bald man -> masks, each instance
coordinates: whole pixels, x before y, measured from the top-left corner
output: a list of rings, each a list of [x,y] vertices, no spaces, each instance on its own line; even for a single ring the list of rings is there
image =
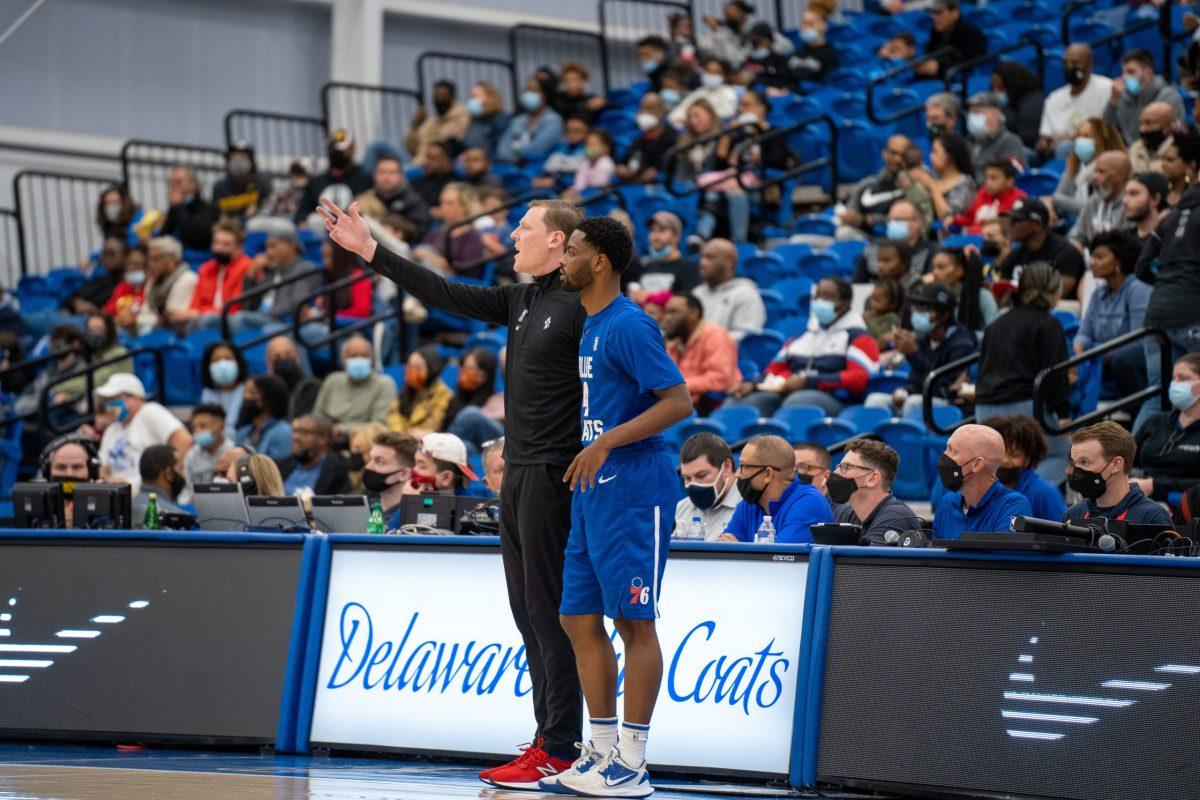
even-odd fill
[[[1063,53],[1063,71],[1067,84],[1050,93],[1045,102],[1039,132],[1038,152],[1048,159],[1056,154],[1064,159],[1072,145],[1073,139],[1080,124],[1090,118],[1102,116],[1110,99],[1112,82],[1110,78],[1093,74],[1094,63],[1092,49],[1086,44],[1071,44]]]
[[[1171,105],[1162,101],[1157,101],[1145,106],[1139,117],[1139,138],[1129,150],[1132,172],[1137,173],[1152,171],[1161,173],[1164,152],[1172,143],[1171,131],[1179,122]]]
[[[987,426],[970,424],[961,426],[954,431],[937,463],[939,478],[948,491],[938,503],[934,519],[934,539],[959,539],[964,532],[1002,532],[1011,530],[1011,516],[1032,514],[1031,506],[1025,496],[1005,487],[995,476],[1005,457],[1005,443],[999,432]]]
[[[1131,227],[1124,214],[1124,188],[1131,174],[1131,162],[1128,154],[1120,151],[1107,151],[1097,156],[1092,181],[1092,192],[1067,237],[1082,252],[1095,235]]]
[[[820,490],[799,480],[795,475],[796,457],[791,445],[782,436],[760,435],[751,439],[742,451],[737,477],[737,485],[742,498],[736,507],[720,541],[755,542],[765,519],[769,517],[775,530],[775,543],[808,543],[812,541],[810,525],[834,521],[831,508]]]
[[[735,277],[739,252],[730,240],[717,238],[706,243],[701,250],[699,272],[703,282],[692,291],[704,306],[703,317],[708,323],[718,325],[727,330],[735,341],[740,342],[746,334],[762,332],[766,319],[766,312],[756,284],[752,279]]]
[[[865,239],[875,224],[884,225],[892,203],[906,196],[906,191],[897,185],[898,176],[905,170],[905,158],[912,141],[903,135],[894,135],[887,139],[881,155],[883,167],[880,171],[862,180],[853,187],[851,196],[839,219],[837,234],[838,239]]]

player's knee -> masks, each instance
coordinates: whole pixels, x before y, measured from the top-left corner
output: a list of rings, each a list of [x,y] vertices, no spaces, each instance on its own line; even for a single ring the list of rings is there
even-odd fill
[[[597,615],[578,615],[560,614],[560,623],[564,631],[573,642],[582,641],[599,636],[604,637],[603,623]]]
[[[655,621],[651,619],[639,620],[622,618],[614,621],[619,635],[628,647],[651,643],[657,640]]]

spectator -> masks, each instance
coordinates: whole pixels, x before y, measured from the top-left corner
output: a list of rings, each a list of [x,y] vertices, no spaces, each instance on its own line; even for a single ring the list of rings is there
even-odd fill
[[[358,164],[354,162],[355,146],[354,136],[343,128],[339,128],[330,135],[326,143],[329,168],[324,173],[310,177],[294,216],[294,222],[301,222],[313,213],[322,196],[326,196],[340,207],[346,207],[353,198],[371,188],[371,176]]]
[[[887,239],[869,244],[856,259],[856,265],[853,283],[868,283],[879,277],[897,279],[910,285],[920,280],[921,276],[927,269],[934,246],[924,235],[925,221],[919,209],[906,198],[894,202],[886,212],[887,220],[885,230]],[[880,260],[880,249],[887,242],[907,248],[898,251],[898,263],[893,265],[889,259],[886,267]],[[908,269],[899,274],[899,268],[906,261]]]
[[[162,227],[162,235],[178,239],[184,249],[206,251],[211,245],[212,227],[217,221],[220,211],[216,205],[203,199],[199,182],[191,167],[177,166],[170,171],[168,182],[168,211]]]
[[[706,541],[718,541],[725,531],[741,498],[737,488],[732,453],[728,444],[717,435],[710,433],[699,433],[687,438],[680,451],[680,469],[686,496],[677,503],[674,524],[677,537],[699,518]]]
[[[401,523],[400,513],[403,496],[417,494],[411,484],[416,460],[417,441],[412,435],[390,431],[384,431],[376,435],[369,450],[362,477],[364,487],[372,500],[377,499],[381,506],[387,529],[391,531],[399,528]]]
[[[942,79],[949,69],[987,52],[988,42],[982,31],[962,18],[962,13],[958,0],[933,0],[930,9],[933,29],[925,49],[927,59],[915,68],[917,76]],[[936,54],[944,48],[950,48],[948,53]]]
[[[562,66],[560,73],[560,82],[558,90],[552,94],[550,105],[564,119],[570,116],[581,116],[592,122],[596,113],[603,109],[606,104],[605,98],[589,93],[587,85],[590,75],[588,69],[580,61],[569,61]]]
[[[1095,235],[1130,227],[1124,216],[1123,192],[1131,173],[1130,159],[1126,153],[1113,151],[1098,155],[1092,181],[1093,190],[1067,236],[1081,250]]]
[[[358,427],[348,438],[348,444],[349,456],[347,460],[348,480],[351,494],[364,494],[363,473],[374,439],[381,433],[387,431],[386,426],[375,424],[369,424]]]
[[[457,389],[445,415],[442,427],[462,440],[470,452],[479,453],[484,442],[502,437],[504,431],[502,423],[485,412],[485,407],[494,395],[498,360],[497,356],[486,348],[476,348],[464,354],[460,364]]]
[[[221,453],[217,458],[214,465],[214,483],[234,484],[238,483],[237,466],[241,459],[249,457],[249,451],[245,448],[236,445]]]
[[[310,179],[308,159],[295,159],[289,166],[287,180],[271,193],[265,201],[261,212],[258,216],[247,221],[246,228],[252,230],[258,230],[278,219],[292,220],[300,209],[302,201]]]
[[[738,259],[737,248],[727,239],[713,239],[704,245],[701,251],[699,266],[699,273],[703,283],[695,287],[693,293],[702,303],[706,320],[727,330],[737,343],[748,334],[761,332],[766,322],[766,312],[756,284],[750,278],[739,278],[735,275]]]
[[[475,191],[465,183],[453,182],[446,185],[442,191],[438,214],[442,221],[441,226],[428,232],[414,252],[414,258],[447,274],[456,274],[479,279],[483,275],[485,250],[482,234],[475,226],[465,221],[477,214],[478,209]]]
[[[985,262],[990,266],[997,267],[1006,260],[1012,251],[1012,240],[1007,216],[983,222],[980,232],[983,242],[980,248],[980,252]]]
[[[270,374],[260,374],[250,377],[244,384],[242,406],[236,425],[235,443],[240,446],[250,445],[259,453],[274,459],[286,458],[291,452],[291,428],[287,416],[289,400],[286,387],[281,378]]]
[[[294,495],[300,490],[309,490],[316,495],[341,495],[350,491],[347,460],[331,449],[333,426],[328,419],[319,415],[311,415],[294,419],[292,426],[291,456],[277,461],[281,476],[284,480],[283,490],[286,495]]]
[[[943,91],[932,94],[925,100],[924,109],[926,129],[931,139],[936,139],[947,134],[954,134],[958,128],[958,123],[961,112],[961,106],[957,97],[952,93]]]
[[[1169,398],[1173,409],[1150,415],[1140,428],[1136,428],[1137,456],[1135,465],[1143,477],[1133,477],[1130,482],[1141,488],[1145,495],[1159,501],[1166,501],[1171,493],[1183,493],[1196,483],[1200,470],[1200,386],[1200,352],[1190,352],[1176,360],[1169,389]]]
[[[212,483],[218,473],[216,466],[221,455],[235,446],[234,440],[227,432],[227,417],[225,408],[221,404],[211,403],[200,403],[193,409],[190,424],[193,443],[184,457],[184,473],[189,489],[197,484]]]
[[[331,373],[324,379],[313,412],[330,420],[341,432],[346,433],[361,425],[373,422],[386,423],[390,408],[396,399],[396,387],[391,379],[374,371],[372,345],[361,335],[353,335],[344,342],[341,349],[342,370]]]
[[[425,200],[407,180],[401,162],[396,158],[385,154],[377,158],[373,175],[373,187],[356,197],[361,215],[381,220],[390,214],[398,214],[412,225],[418,236],[424,235],[430,224],[429,210]]]
[[[241,448],[234,448],[230,453],[237,453],[237,458],[231,462],[228,473],[228,480],[232,483],[242,482],[249,496],[284,497],[282,479],[275,460],[263,454],[249,454]],[[249,481],[249,488],[244,484]]]
[[[1170,516],[1144,493],[1140,482],[1129,477],[1141,448],[1131,435],[1117,423],[1106,420],[1078,431],[1072,435],[1070,457],[1072,469],[1068,483],[1070,487],[1085,498],[1064,512],[1064,521],[1080,521],[1098,518],[1139,525],[1160,525],[1165,529],[1172,528]]]
[[[721,539],[725,541],[753,542],[765,519],[769,519],[775,531],[774,541],[778,543],[811,543],[811,525],[834,521],[829,505],[819,490],[798,480],[795,475],[795,455],[791,446],[780,436],[760,435],[752,438],[743,449],[737,473],[737,488],[742,498],[737,505]]]
[[[481,456],[481,460],[484,470],[483,482],[491,496],[499,498],[505,469],[504,450],[504,438],[500,438],[486,443]]]
[[[73,325],[56,325],[49,333],[49,354],[61,354],[48,364],[46,368],[18,384],[14,378],[10,386],[10,390],[21,394],[16,400],[14,409],[18,415],[37,415],[45,402],[43,398],[46,388],[53,382],[77,371],[87,364],[91,351],[85,340],[85,335],[81,329]],[[68,382],[70,388],[65,391],[59,383],[51,396],[52,408],[68,404],[73,406],[86,393],[86,378],[81,388],[78,378]],[[55,409],[65,413],[69,409]],[[10,402],[11,398],[5,397],[5,402]]]
[[[412,484],[422,493],[454,495],[465,495],[468,482],[477,480],[477,476],[469,466],[466,448],[463,442],[451,433],[428,433],[423,436],[417,449],[412,475]]]
[[[232,343],[223,340],[211,343],[205,348],[200,361],[200,375],[203,388],[200,399],[201,404],[218,404],[224,409],[224,417],[232,431],[234,422],[239,419],[243,400],[243,384],[247,377],[247,367],[241,352],[236,349]]]
[[[403,432],[424,432],[441,430],[450,404],[453,398],[453,392],[439,377],[445,363],[436,346],[427,345],[411,352],[406,362],[405,383],[387,420],[390,429]]]
[[[678,140],[675,161],[667,167],[670,173],[667,179],[698,182],[701,175],[718,169],[724,166],[716,155],[720,134],[723,129],[721,121],[713,107],[704,100],[696,100],[687,111],[687,125]]]
[[[828,451],[824,446],[814,442],[803,441],[793,444],[793,450],[796,461],[795,472],[796,479],[802,483],[811,485],[821,492],[823,496],[827,496],[827,488],[826,483],[830,473],[831,457]]]
[[[467,107],[456,102],[457,88],[453,82],[444,80],[434,82],[432,101],[435,114],[431,116],[423,105],[418,108],[405,139],[405,147],[415,162],[424,162],[426,148],[433,143],[451,140],[458,141],[463,139],[473,118]]]
[[[1078,131],[1085,121],[1097,119],[1103,115],[1112,91],[1112,81],[1106,77],[1093,74],[1094,62],[1092,50],[1087,44],[1075,43],[1066,48],[1063,57],[1063,71],[1067,84],[1051,92],[1044,105],[1039,129],[1038,152],[1043,158],[1062,157],[1067,154]]]
[[[1075,298],[1078,282],[1082,279],[1085,269],[1084,261],[1080,253],[1063,237],[1049,229],[1050,211],[1041,201],[1025,200],[1015,203],[1009,217],[1012,227],[1012,238],[1018,245],[1000,265],[999,272],[1001,278],[1015,283],[1019,280],[1026,265],[1036,262],[1045,262],[1051,265],[1062,277],[1063,297]]]
[[[1022,170],[1027,166],[1026,149],[1018,136],[1004,128],[1002,104],[998,97],[991,93],[978,93],[970,99],[967,128],[972,140],[972,161],[976,170],[976,178],[981,183],[985,182],[985,167],[998,161],[1009,161]]]
[[[148,249],[148,266],[144,301],[135,318],[140,336],[160,327],[170,327],[180,332],[190,320],[189,310],[198,281],[198,276],[183,259],[183,250],[179,241],[168,236],[160,236],[151,240]]]
[[[472,119],[462,142],[465,149],[482,148],[491,159],[495,157],[497,147],[509,123],[509,118],[503,109],[503,99],[495,85],[486,81],[480,81],[471,88],[466,105]]]
[[[869,378],[878,369],[879,351],[860,314],[851,310],[853,294],[851,285],[839,276],[822,278],[817,285],[811,306],[814,323],[803,335],[787,341],[765,370],[765,376],[757,385],[747,380],[731,392],[739,405],[753,405],[765,416],[771,416],[780,406],[815,405],[821,407],[830,416],[836,416],[847,404],[861,401],[866,391]]]
[[[312,376],[302,361],[297,345],[289,336],[277,335],[267,342],[265,357],[268,373],[279,377],[284,381],[289,397],[288,420],[311,413],[321,384],[320,380]]]
[[[704,22],[708,30],[707,35],[700,40],[700,48],[733,65],[740,65],[749,58],[752,47],[750,40],[751,32],[760,21],[752,5],[742,0],[733,0],[723,5],[723,19],[719,20],[713,16],[705,16]],[[789,53],[792,47],[790,42],[776,32],[773,37],[772,46],[782,53]]]
[[[176,502],[186,487],[186,479],[182,471],[182,460],[178,452],[169,445],[151,445],[144,450],[139,459],[140,487],[132,499],[132,521],[135,528],[144,528],[144,519],[151,497],[155,499],[158,514],[177,514],[185,512]]]
[[[139,243],[129,250],[125,260],[125,270],[121,280],[113,290],[111,295],[101,308],[104,313],[117,318],[128,318],[129,324],[118,323],[118,326],[136,335],[136,327],[132,322],[144,301],[144,295],[148,254],[148,248],[145,244]]]
[[[601,189],[607,187],[612,181],[616,171],[616,166],[612,156],[613,152],[613,143],[611,135],[604,129],[598,128],[589,132],[585,140],[584,159],[575,172],[571,188],[576,197],[582,197],[582,193],[590,189]]]
[[[459,157],[459,161],[463,174],[464,182],[477,189],[490,188],[503,188],[503,181],[493,172],[490,157],[485,149],[480,147],[466,148]]]
[[[1059,488],[1037,474],[1036,468],[1049,452],[1040,427],[1034,418],[1026,415],[994,417],[985,424],[999,433],[1005,442],[1005,454],[1003,465],[997,471],[997,479],[1005,486],[1024,496],[1029,503],[1034,517],[1040,519],[1057,521],[1062,519],[1067,507]]]
[[[677,142],[676,130],[665,121],[666,107],[658,93],[649,92],[641,98],[636,119],[640,134],[630,145],[617,169],[618,176],[625,181],[654,182],[665,166],[665,155]]]
[[[1058,215],[1076,214],[1084,209],[1090,194],[1096,155],[1112,151],[1125,152],[1125,146],[1119,132],[1110,124],[1099,118],[1089,118],[1080,124],[1066,159],[1066,165],[1052,198],[1041,198],[1050,201],[1052,210]]]
[[[863,315],[868,331],[875,340],[881,352],[892,339],[893,330],[900,324],[900,313],[904,304],[904,289],[898,280],[882,278],[875,282],[871,295],[866,304]]]
[[[335,291],[331,295],[322,294],[313,300],[313,306],[301,309],[301,316],[308,321],[301,330],[301,337],[323,337],[329,330],[326,320],[330,313],[339,321],[352,322],[368,318],[372,315],[374,303],[374,277],[373,273],[362,279]],[[345,280],[362,276],[363,270],[359,258],[338,245],[330,239],[326,239],[321,246],[323,272],[321,280],[323,286],[329,286]],[[326,307],[332,300],[332,308]]]
[[[1009,160],[999,160],[986,165],[984,172],[984,181],[966,213],[953,217],[953,223],[971,233],[978,233],[983,222],[1009,212],[1017,201],[1026,197],[1026,193],[1015,185],[1017,170]]]
[[[1170,187],[1165,177],[1159,173],[1147,172],[1133,175],[1127,183],[1123,200],[1123,208],[1126,221],[1136,224],[1134,230],[1139,244],[1144,244],[1156,228],[1168,210],[1167,203]]]
[[[586,150],[587,139],[591,131],[590,123],[581,118],[575,117],[566,120],[564,124],[564,137],[544,163],[541,175],[534,179],[532,183],[535,187],[565,189],[571,184],[579,168],[587,163]]]
[[[177,418],[158,402],[146,402],[143,384],[135,375],[120,373],[110,377],[104,384],[95,390],[97,401],[97,428],[103,428],[100,446],[101,477],[112,482],[130,483],[136,493],[140,483],[139,463],[142,453],[152,445],[170,444],[179,455],[185,455],[193,443],[191,435]]]
[[[651,91],[660,92],[663,87],[663,78],[670,68],[668,57],[669,46],[665,39],[657,35],[649,35],[638,40],[635,44],[635,54],[642,71],[646,76],[650,84]],[[674,102],[678,102],[680,97],[676,97]]]
[[[799,34],[803,44],[797,52],[799,65],[792,71],[796,78],[802,81],[822,82],[830,71],[838,66],[837,49],[826,40],[829,26],[827,16],[811,6],[803,12]]]
[[[880,58],[889,62],[900,63],[907,62],[915,59],[917,54],[915,37],[908,31],[901,31],[894,34],[877,50],[876,55]]]
[[[1151,287],[1133,275],[1142,245],[1130,231],[1115,231],[1097,236],[1090,244],[1090,266],[1096,283],[1074,342],[1074,353],[1080,353],[1142,327],[1146,309],[1152,292]],[[1123,397],[1146,387],[1145,364],[1141,342],[1134,342],[1102,357],[1104,377],[1117,388],[1117,395]]]
[[[1142,110],[1152,103],[1162,101],[1170,106],[1176,119],[1184,119],[1185,115],[1181,96],[1176,88],[1172,86],[1162,77],[1155,74],[1153,56],[1146,49],[1134,49],[1122,56],[1122,77],[1112,81],[1108,103],[1104,111],[1104,119],[1119,129],[1127,145],[1132,146],[1139,136],[1140,117]]]
[[[865,438],[856,438],[847,443],[844,456],[826,482],[830,500],[836,504],[836,522],[860,525],[863,536],[876,543],[882,543],[884,534],[890,530],[901,532],[918,531],[924,528],[923,523],[906,504],[891,494],[891,488],[899,467],[899,455],[895,450],[883,442]]]
[[[1172,133],[1179,123],[1170,104],[1162,101],[1156,101],[1145,106],[1139,114],[1139,135],[1128,151],[1133,172],[1162,172],[1164,155],[1167,148],[1173,144]]]
[[[100,253],[99,262],[89,275],[88,280],[74,292],[66,296],[59,304],[60,310],[69,314],[85,314],[94,312],[107,305],[114,294],[117,287],[123,281],[126,269],[126,261],[130,249],[123,238],[113,236],[105,237]],[[30,321],[35,333],[44,334],[51,327],[62,322],[61,317],[54,317],[53,321],[43,327]]]
[[[878,268],[878,281],[897,281],[905,293],[921,282],[922,273],[914,268],[914,251],[907,242],[888,239],[869,245],[862,255],[863,259],[856,268],[854,283],[869,283],[870,275],[865,271],[873,254]],[[927,242],[926,247],[918,254],[924,259],[928,257],[930,250]]]
[[[879,172],[860,181],[853,187],[850,199],[838,219],[837,238],[842,239],[864,239],[876,224],[882,223],[886,217],[892,204],[905,196],[905,190],[897,185],[897,177],[904,170],[906,154],[911,141],[902,135],[893,135],[888,139],[882,154],[884,167]]]
[[[258,172],[253,145],[240,141],[232,143],[226,154],[226,175],[216,182],[213,188],[213,202],[218,208],[220,217],[227,220],[236,219],[240,222],[258,213],[271,195],[271,184],[269,179]]]
[[[563,133],[563,120],[557,113],[547,107],[544,93],[539,83],[533,78],[526,81],[520,100],[523,112],[514,116],[497,146],[495,159],[522,165],[528,160],[548,155],[561,140]]]
[[[784,91],[799,84],[800,76],[801,60],[795,51],[794,45],[787,39],[777,42],[775,29],[766,21],[758,21],[750,27],[746,37],[751,47],[747,59],[742,66],[742,70],[752,75],[753,83],[767,88],[768,91]]]
[[[930,163],[933,173],[923,169],[915,169],[907,171],[911,178],[927,189],[930,195],[935,217],[944,221],[957,215],[966,214],[971,205],[976,191],[975,168],[972,163],[970,146],[964,138],[953,132],[949,132],[934,137],[930,152]]]
[[[675,12],[667,15],[670,43],[670,58],[674,61],[680,61],[695,68],[697,59],[694,27],[690,13]]]
[[[1180,130],[1173,133],[1171,144],[1167,146],[1162,159],[1162,173],[1168,182],[1170,188],[1166,198],[1168,204],[1172,209],[1179,204],[1184,192],[1196,183],[1200,166],[1200,135],[1188,130]]]
[[[941,483],[948,491],[938,502],[934,516],[933,534],[935,539],[959,539],[964,532],[1002,532],[1011,530],[1010,518],[1016,515],[1032,516],[1031,506],[1024,496],[1006,487],[995,477],[1005,458],[1005,443],[1000,434],[992,428],[981,425],[969,424],[955,429],[938,461],[937,467]]]
[[[451,149],[452,145],[449,141],[430,142],[425,146],[421,163],[423,170],[421,175],[412,181],[411,187],[424,202],[434,219],[441,219],[438,207],[442,191],[451,183],[455,182],[457,177],[454,171],[454,156]]]
[[[128,248],[138,243],[138,237],[135,229],[142,222],[144,214],[140,207],[132,200],[126,184],[109,184],[101,192],[97,202],[95,219],[103,239],[115,238],[121,240]]]
[[[295,229],[281,228],[268,234],[264,251],[255,258],[246,276],[244,292],[267,285],[274,287],[263,294],[247,299],[243,308],[233,319],[236,328],[259,327],[293,315],[303,299],[315,289],[320,280],[320,273],[316,265],[303,257],[304,249]]]
[[[730,64],[718,58],[709,56],[703,63],[703,69],[700,74],[700,87],[689,93],[673,108],[668,116],[670,124],[677,128],[682,128],[687,122],[687,110],[696,102],[702,100],[706,101],[720,118],[729,119],[737,115],[738,93],[729,82],[732,72]]]
[[[233,221],[221,221],[214,226],[212,237],[212,258],[200,265],[190,303],[185,312],[187,318],[194,327],[210,327],[219,320],[219,316],[227,303],[242,293],[246,275],[254,262],[243,251],[244,234],[241,225]],[[230,313],[236,313],[242,307],[235,303],[229,306]]]
[[[42,456],[45,467],[40,479],[59,484],[64,496],[64,527],[73,527],[73,495],[78,485],[95,482],[91,478],[93,467],[91,462],[93,449],[86,446],[82,437],[65,437],[51,442]]]
[[[674,292],[666,305],[662,325],[669,355],[678,367],[687,385],[694,406],[703,414],[713,410],[724,396],[741,382],[742,376],[738,366],[737,346],[726,330],[703,319],[703,305],[692,293]],[[720,395],[720,399],[709,396]]]
[[[679,217],[671,211],[658,211],[650,218],[648,238],[648,255],[637,264],[632,264],[623,276],[623,280],[627,280],[627,290],[635,302],[642,302],[647,295],[668,291],[689,292],[700,284],[700,275],[696,261],[683,255],[679,247],[683,226]]]
[[[92,375],[92,386],[104,384],[110,376],[120,373],[134,374],[134,363],[131,358],[121,359],[127,352],[127,348],[120,343],[113,318],[103,313],[94,313],[87,316],[84,329],[84,341],[88,358],[93,364],[106,364],[95,368]],[[57,392],[74,396],[83,396],[86,392],[86,378],[82,375],[75,379],[64,382],[57,387]]]
[[[1006,129],[1017,135],[1026,147],[1034,148],[1037,143],[1045,99],[1039,78],[1027,68],[1015,61],[999,61],[991,75],[991,92],[999,96],[1003,103],[1003,114]]]

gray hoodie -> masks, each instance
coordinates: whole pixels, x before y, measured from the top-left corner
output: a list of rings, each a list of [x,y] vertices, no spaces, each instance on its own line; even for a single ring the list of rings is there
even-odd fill
[[[1110,101],[1105,110],[1104,119],[1118,128],[1127,145],[1132,145],[1139,137],[1139,122],[1141,111],[1152,102],[1166,102],[1171,106],[1177,119],[1185,120],[1185,114],[1180,93],[1161,77],[1156,75],[1148,87],[1144,87],[1136,96],[1123,91],[1115,104]],[[1124,80],[1120,77],[1113,80]]]

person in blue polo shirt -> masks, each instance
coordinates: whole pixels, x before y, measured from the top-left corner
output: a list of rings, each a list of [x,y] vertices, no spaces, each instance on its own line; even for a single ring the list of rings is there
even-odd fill
[[[1058,521],[1062,519],[1067,507],[1063,495],[1059,488],[1038,474],[1036,468],[1049,452],[1041,427],[1033,417],[1026,415],[1015,415],[989,418],[985,424],[1000,433],[1005,443],[1006,449],[1004,463],[997,471],[997,477],[1005,486],[1018,492],[1029,501],[1034,518]],[[1061,476],[1056,479],[1061,482],[1065,476]]]
[[[775,541],[779,543],[811,543],[811,525],[833,521],[832,510],[821,491],[795,478],[795,454],[790,444],[780,436],[760,435],[751,439],[742,451],[738,473],[737,487],[743,499],[737,506],[721,540],[728,541],[753,542],[765,518],[769,517],[776,532]]]
[[[983,425],[969,424],[957,428],[949,439],[944,453],[939,457],[937,467],[941,482],[949,491],[938,503],[934,519],[934,539],[959,539],[964,532],[994,532],[1011,530],[1011,518],[1016,515],[1032,516],[1030,503],[1024,496],[1006,487],[995,476],[1005,457],[1005,443],[998,431]]]
[[[1164,508],[1146,496],[1138,485],[1131,483],[1129,476],[1138,450],[1134,439],[1119,423],[1104,421],[1079,430],[1072,436],[1070,454],[1072,467],[1068,482],[1084,499],[1067,510],[1063,517],[1063,521],[1077,521],[1101,517],[1129,524],[1146,525],[1162,525],[1164,529],[1173,528],[1171,517]]]

